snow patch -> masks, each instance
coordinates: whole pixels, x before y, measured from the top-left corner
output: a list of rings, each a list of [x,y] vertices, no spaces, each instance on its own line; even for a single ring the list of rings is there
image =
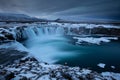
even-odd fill
[[[100,63],[97,65],[101,68],[105,68],[106,64],[102,63]]]
[[[101,74],[105,79],[110,80],[120,80],[120,73],[107,72],[102,72]],[[113,79],[111,79],[112,76]]]
[[[111,66],[112,69],[115,69],[115,66]]]
[[[93,44],[98,44],[98,45],[102,42],[110,42],[110,40],[117,40],[119,38],[115,37],[102,37],[98,38],[90,37],[83,37],[85,38],[79,37],[73,37],[73,39],[77,39],[79,41],[75,42],[78,44],[82,44],[82,42],[85,42]]]

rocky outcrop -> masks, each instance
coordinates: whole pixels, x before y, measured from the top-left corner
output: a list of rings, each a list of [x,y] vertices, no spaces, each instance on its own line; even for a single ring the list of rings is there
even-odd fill
[[[83,35],[81,34],[90,35],[99,35],[97,34],[108,36],[120,36],[120,29],[116,28],[107,28],[101,27],[89,28],[81,27],[79,28],[71,28],[69,29],[70,31],[69,30],[68,32],[68,28],[65,28],[66,33],[70,32],[78,35]]]
[[[9,40],[14,40],[16,39],[12,36],[14,35],[5,31],[2,31],[1,34],[4,35],[5,38]]]
[[[25,28],[29,27],[27,26],[20,26],[22,27],[18,27],[15,29],[16,37],[17,42],[18,41],[22,41],[27,39],[28,37],[25,35],[24,34]]]
[[[119,74],[115,73],[106,72],[100,73],[95,72],[91,70],[86,69],[82,69],[78,67],[71,67],[60,65],[56,65],[48,64],[43,62],[39,62],[35,59],[31,57],[26,58],[19,60],[21,61],[15,62],[13,64],[6,66],[0,66],[0,79],[3,80],[8,80],[12,79],[19,80],[119,80],[120,76]]]
[[[0,42],[2,43],[3,42],[7,42],[15,40],[14,36],[9,29],[4,28],[0,28]]]
[[[17,40],[15,41],[20,41],[28,38],[24,36],[23,37],[23,32],[26,27],[27,26],[22,26],[18,27],[9,27],[11,28],[5,27],[0,27],[0,43],[2,43],[14,41]]]
[[[111,36],[120,36],[120,29],[113,28],[109,28],[97,27],[99,28],[95,28],[91,29],[91,34],[101,34]]]

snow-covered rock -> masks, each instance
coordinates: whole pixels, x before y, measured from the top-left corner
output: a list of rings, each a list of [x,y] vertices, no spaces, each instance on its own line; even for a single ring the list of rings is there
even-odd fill
[[[120,73],[107,72],[102,72],[101,75],[105,78],[103,79],[110,80],[120,80]]]
[[[97,73],[91,70],[86,69],[82,69],[78,67],[71,67],[60,65],[56,65],[50,64],[43,62],[39,62],[33,58],[32,57],[28,57],[24,59],[23,59],[18,62],[14,62],[13,64],[5,66],[1,66],[0,69],[0,79],[5,80],[7,79],[5,78],[14,79],[12,80],[16,79],[19,80],[23,79],[38,80],[114,80],[112,79],[118,80],[120,79],[120,75],[119,73],[107,72]]]

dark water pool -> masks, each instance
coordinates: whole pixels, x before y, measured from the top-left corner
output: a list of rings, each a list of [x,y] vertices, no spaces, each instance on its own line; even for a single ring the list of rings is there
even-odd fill
[[[67,63],[67,65],[72,66],[79,66],[85,68],[89,68],[93,70],[101,72],[102,71],[107,71],[120,72],[120,40],[116,40],[118,41],[113,41],[109,43],[104,43],[100,45],[94,45],[90,44],[86,45],[80,45],[66,46],[62,47],[61,50],[68,51],[73,51],[76,56],[66,57],[65,57],[59,58],[61,59],[57,62],[55,63],[58,64],[63,64]],[[100,64],[98,63],[102,63],[106,64],[105,68],[103,69],[97,66],[97,64]],[[113,69],[111,68],[111,66],[115,66],[117,68]]]

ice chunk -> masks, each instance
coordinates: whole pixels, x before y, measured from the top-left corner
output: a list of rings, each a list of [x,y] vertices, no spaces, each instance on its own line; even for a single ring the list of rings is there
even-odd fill
[[[106,64],[102,63],[100,63],[97,65],[101,68],[105,68]]]

